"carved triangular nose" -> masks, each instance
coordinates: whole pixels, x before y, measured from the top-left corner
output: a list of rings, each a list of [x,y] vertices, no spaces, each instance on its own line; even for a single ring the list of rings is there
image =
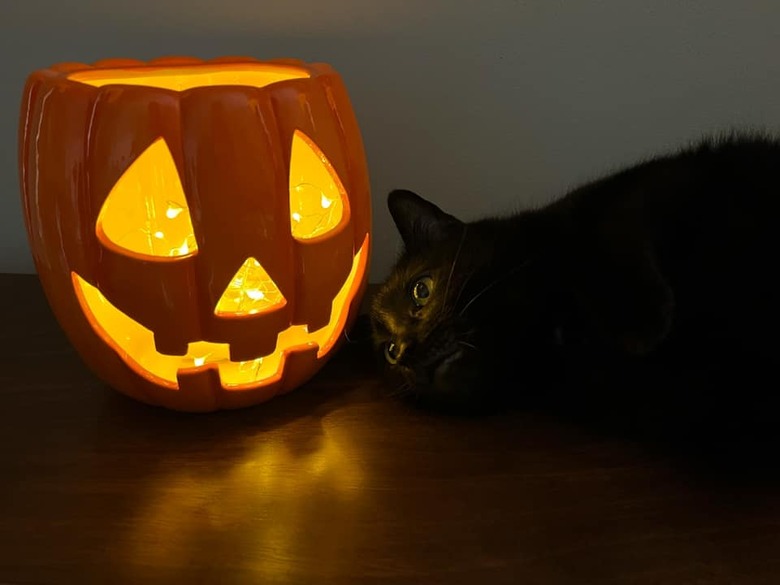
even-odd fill
[[[282,307],[287,303],[283,295],[267,272],[255,258],[251,257],[246,259],[233,277],[218,301],[215,310],[215,315],[222,317],[238,317],[273,311]]]

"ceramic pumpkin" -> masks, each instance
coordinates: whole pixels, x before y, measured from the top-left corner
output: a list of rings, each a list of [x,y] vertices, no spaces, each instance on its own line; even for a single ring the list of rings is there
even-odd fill
[[[84,361],[109,385],[138,400],[178,410],[205,411],[253,405],[299,386],[315,374],[333,352],[356,315],[367,280],[371,221],[368,176],[359,129],[342,81],[329,65],[288,61],[169,58],[148,62],[111,60],[89,65],[68,63],[32,73],[24,89],[20,133],[20,163],[23,206],[31,249],[42,285],[56,317]]]

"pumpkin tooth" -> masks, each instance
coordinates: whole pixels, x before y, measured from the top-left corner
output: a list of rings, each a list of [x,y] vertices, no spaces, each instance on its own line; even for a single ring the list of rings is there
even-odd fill
[[[169,335],[154,333],[154,343],[156,351],[162,354],[173,356],[185,356],[188,352],[188,345],[187,341],[174,338]]]
[[[242,362],[251,361],[259,357],[271,355],[275,350],[277,343],[276,337],[269,337],[267,339],[261,340],[256,343],[246,347],[238,345],[230,345],[228,350],[229,354],[229,360],[233,362]]]

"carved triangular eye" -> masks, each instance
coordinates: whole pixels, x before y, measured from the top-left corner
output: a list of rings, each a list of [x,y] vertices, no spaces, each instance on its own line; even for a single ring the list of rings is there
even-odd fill
[[[136,257],[169,258],[181,258],[197,253],[197,244],[183,188],[172,156],[164,140],[160,138],[145,150],[130,166],[117,181],[104,202],[97,219],[97,235],[103,244],[125,254]]]
[[[349,212],[346,192],[335,170],[317,145],[301,131],[296,131],[293,136],[289,183],[291,224],[292,236],[299,240],[309,240],[326,234],[348,220]]]
[[[259,262],[254,258],[248,258],[237,271],[216,305],[215,315],[225,317],[236,317],[256,314],[273,310],[283,307],[287,303],[285,298],[273,280]]]

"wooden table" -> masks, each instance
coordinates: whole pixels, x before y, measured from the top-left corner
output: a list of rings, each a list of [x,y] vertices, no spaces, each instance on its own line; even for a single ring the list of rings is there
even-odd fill
[[[347,346],[311,384],[256,408],[208,415],[178,414],[136,403],[105,387],[83,366],[54,321],[34,276],[2,275],[0,287],[0,583],[293,583],[305,585],[393,583],[566,584],[780,584],[780,483],[774,474],[753,473],[778,464],[778,451],[757,458],[737,472],[703,466],[693,458],[541,414],[509,413],[475,420],[419,413],[382,397],[365,346]]]

